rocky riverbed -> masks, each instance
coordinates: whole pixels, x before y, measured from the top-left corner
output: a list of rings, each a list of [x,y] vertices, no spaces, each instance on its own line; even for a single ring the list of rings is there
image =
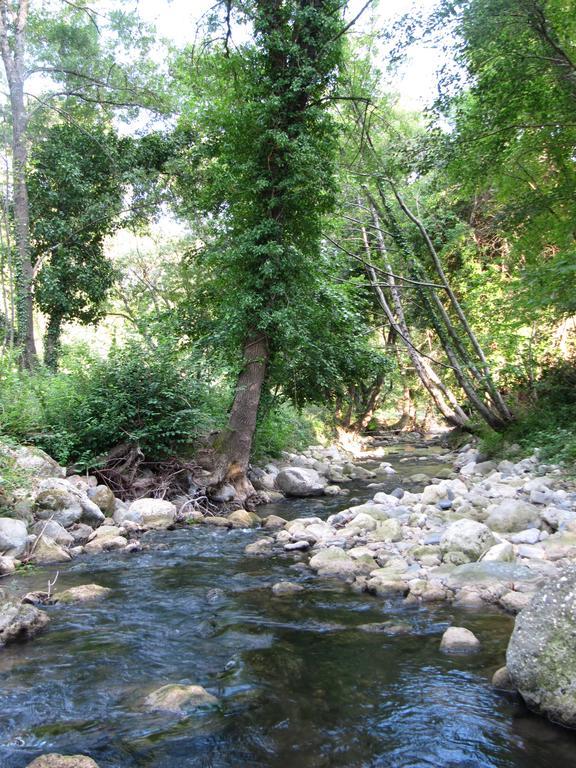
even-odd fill
[[[298,627],[297,657],[307,658],[310,650],[301,637],[335,637],[331,657],[337,668],[326,676],[356,701],[358,692],[353,660],[340,654],[353,636],[352,655],[379,652],[415,654],[414,638],[422,636],[422,620],[433,663],[481,670],[485,681],[504,660],[510,616],[526,606],[543,585],[560,582],[576,555],[575,494],[560,468],[542,464],[537,456],[519,461],[486,462],[471,445],[457,453],[416,444],[375,446],[356,462],[339,449],[315,447],[253,471],[253,479],[271,503],[254,513],[235,511],[204,515],[183,498],[172,502],[149,499],[125,505],[90,478],[63,478],[63,469],[36,452],[33,489],[16,501],[18,518],[2,518],[3,567],[7,575],[25,561],[43,566],[30,573],[6,578],[0,633],[5,644],[45,632],[31,645],[6,645],[0,656],[13,669],[17,691],[24,674],[33,686],[28,695],[41,710],[60,706],[26,667],[40,668],[56,683],[57,699],[68,702],[63,717],[89,717],[78,702],[77,680],[97,666],[95,682],[114,679],[107,665],[117,664],[122,691],[108,688],[97,693],[98,701],[113,703],[114,712],[100,715],[116,733],[125,732],[113,713],[148,712],[145,733],[156,732],[157,716],[194,728],[209,721],[220,734],[222,711],[234,711],[243,686],[252,687],[233,663],[233,636],[210,661],[210,650],[189,622],[187,610],[219,648],[219,621],[210,629],[212,606],[228,608],[230,590],[258,605],[255,628],[264,622],[266,637],[277,635],[274,626]],[[37,741],[40,725],[35,717],[20,738],[24,749],[0,746],[0,764],[16,768],[28,765],[26,758],[57,751],[89,753],[101,766],[174,765],[173,736],[159,753],[149,746],[131,747],[137,759],[95,746],[90,735],[55,737]],[[128,638],[151,667],[143,671],[137,655],[131,665],[106,643],[87,665],[74,637],[90,628],[93,636]],[[302,765],[364,765],[374,749],[360,746],[337,757],[312,756]],[[532,697],[521,678],[528,666],[510,663],[510,672],[531,706],[558,719],[558,701]],[[63,625],[70,639],[74,673],[67,679],[56,651]],[[161,631],[175,632],[174,620],[187,628],[194,640],[184,648],[175,636],[155,637]],[[521,760],[453,764],[540,765],[529,746]],[[23,719],[17,694],[2,703],[8,718]],[[214,684],[229,662],[233,693]],[[293,765],[288,758],[260,757],[254,765]],[[238,637],[243,654],[254,645],[252,630]],[[407,704],[396,699],[401,681],[396,681],[396,694],[384,684],[383,692],[404,711]],[[191,605],[180,587],[191,578],[195,583]],[[380,695],[372,690],[361,704],[379,707]],[[297,682],[276,674],[270,693],[280,684],[289,687]],[[236,607],[231,627],[244,624],[246,614]],[[428,765],[448,765],[433,748]],[[280,646],[273,640],[274,655],[291,665]],[[505,700],[489,698],[495,711],[509,707]],[[422,684],[437,684],[419,664]],[[145,678],[130,695],[130,675]],[[470,703],[475,707],[477,683],[469,682]],[[166,669],[165,654],[182,655],[182,670],[175,657]],[[150,568],[169,579],[150,582]],[[117,575],[125,574],[130,586],[120,590]],[[202,555],[207,545],[212,553],[208,569]],[[394,765],[417,765],[400,756]],[[566,633],[575,617],[563,616]],[[76,765],[52,758],[51,766]],[[208,653],[205,670],[196,657]],[[274,736],[272,749],[285,755]],[[230,754],[220,765],[235,765]],[[298,693],[298,709],[307,698]],[[201,765],[191,758],[181,765]],[[334,598],[339,608],[327,610]],[[384,670],[373,668],[375,680]]]

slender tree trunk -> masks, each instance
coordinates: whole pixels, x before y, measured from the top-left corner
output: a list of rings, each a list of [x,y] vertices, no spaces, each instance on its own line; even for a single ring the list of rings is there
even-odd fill
[[[49,319],[44,338],[44,362],[47,367],[55,373],[58,369],[61,347],[62,317],[58,315],[52,315]]]
[[[26,111],[24,95],[25,69],[24,55],[25,49],[25,34],[28,15],[28,0],[20,0],[14,12],[14,20],[10,22],[8,4],[7,0],[0,0],[0,48],[8,83],[12,118],[12,152],[14,200],[13,205],[16,247],[18,262],[16,273],[16,310],[18,329],[18,341],[21,351],[23,367],[31,368],[37,363],[37,357],[34,334],[32,285],[33,281],[33,270],[30,254],[29,231],[29,207],[26,174],[28,155],[26,137],[28,119]]]
[[[451,304],[480,362],[481,374],[471,365],[472,371],[478,380],[482,382],[487,391],[494,406],[502,419],[506,422],[512,421],[513,417],[493,379],[489,364],[482,348],[445,274],[440,258],[422,221],[410,210],[401,196],[392,184],[391,185],[396,198],[405,215],[416,225],[425,243],[433,262],[434,266]],[[448,318],[444,318],[444,311],[442,315],[447,326],[451,325]]]
[[[378,299],[390,324],[406,347],[417,374],[442,416],[453,426],[463,427],[468,424],[468,417],[458,404],[454,395],[441,381],[430,365],[418,351],[412,341],[409,329],[405,319],[401,298],[397,289],[387,257],[386,247],[380,229],[376,211],[372,207],[372,213],[376,229],[377,247],[385,269],[388,273],[388,281],[394,305],[396,316],[392,311],[381,288],[378,284],[377,275],[372,267],[367,268],[369,278]],[[365,249],[370,260],[370,247],[366,230],[362,227],[362,233]]]

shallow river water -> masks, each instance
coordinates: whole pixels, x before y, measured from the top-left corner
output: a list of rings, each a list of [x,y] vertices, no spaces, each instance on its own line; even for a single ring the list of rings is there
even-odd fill
[[[298,557],[250,558],[243,554],[244,546],[261,535],[257,532],[216,530],[200,526],[191,529],[145,535],[150,550],[132,554],[114,553],[79,558],[65,567],[42,569],[6,585],[20,592],[46,587],[47,580],[59,569],[58,588],[93,582],[113,589],[113,595],[99,604],[49,607],[52,620],[46,632],[29,643],[0,650],[0,768],[24,768],[36,755],[51,752],[90,754],[102,768],[265,768],[477,768],[576,768],[576,735],[548,724],[490,689],[490,674],[502,664],[513,621],[498,611],[466,612],[446,606],[421,608],[354,593],[338,582],[320,581],[298,566]],[[198,683],[220,698],[221,708],[187,717],[143,712],[142,700],[149,691],[167,683]],[[469,655],[445,655],[439,652],[440,635],[449,624],[468,626],[482,640],[482,651]],[[291,501],[261,511],[290,517],[328,514],[350,505],[350,497]],[[409,624],[409,634],[392,636],[360,630],[359,625],[386,621]],[[304,583],[308,590],[290,597],[274,598],[269,587],[283,578]],[[403,473],[435,472],[434,458],[419,462],[417,452],[409,464],[397,464],[398,456],[390,458]],[[357,485],[350,494],[359,500],[371,497],[374,491]]]

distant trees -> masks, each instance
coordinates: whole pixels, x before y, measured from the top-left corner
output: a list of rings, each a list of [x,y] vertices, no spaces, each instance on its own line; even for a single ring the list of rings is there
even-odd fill
[[[10,108],[8,116],[11,138],[8,154],[12,177],[4,195],[3,242],[7,250],[15,243],[12,274],[15,284],[7,293],[15,303],[16,341],[24,367],[33,367],[37,360],[34,326],[34,288],[35,268],[30,240],[31,220],[36,216],[30,205],[27,174],[30,149],[41,139],[47,127],[64,120],[80,125],[86,118],[93,124],[95,114],[102,119],[109,118],[113,109],[134,110],[141,106],[158,109],[163,105],[155,86],[155,66],[147,56],[153,40],[134,15],[116,9],[108,16],[96,14],[88,5],[37,3],[27,0],[0,0],[0,52],[8,86]],[[130,65],[119,64],[121,49],[123,62],[130,50]],[[45,86],[38,92],[38,81]]]

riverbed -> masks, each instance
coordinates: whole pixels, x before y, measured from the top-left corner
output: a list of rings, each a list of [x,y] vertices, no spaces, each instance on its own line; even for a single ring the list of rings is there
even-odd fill
[[[317,579],[294,554],[260,558],[246,556],[243,548],[263,534],[256,531],[227,531],[199,525],[175,531],[149,532],[141,540],[150,547],[142,552],[81,556],[68,565],[39,569],[4,585],[20,594],[45,587],[58,571],[57,589],[93,582],[112,589],[111,597],[97,603],[47,607],[52,620],[46,631],[31,642],[0,650],[0,768],[23,768],[37,755],[52,752],[91,755],[101,768],[236,768],[240,766],[276,768],[477,768],[576,768],[576,735],[528,713],[518,700],[496,693],[489,684],[493,671],[502,665],[513,620],[496,609],[468,611],[445,605],[421,607],[356,593],[340,582]],[[142,704],[147,693],[167,683],[199,684],[219,698],[220,707],[186,716],[146,712]],[[258,511],[290,518],[310,515],[323,517],[373,496],[374,490],[358,482],[350,487],[350,496],[285,501]],[[425,449],[393,450],[388,459],[403,476],[423,471],[433,477],[441,464],[435,452]],[[479,653],[447,656],[439,651],[440,636],[449,625],[466,626],[483,642]],[[272,596],[271,585],[282,580],[299,581],[306,591],[283,597]],[[392,477],[390,491],[399,480]]]

